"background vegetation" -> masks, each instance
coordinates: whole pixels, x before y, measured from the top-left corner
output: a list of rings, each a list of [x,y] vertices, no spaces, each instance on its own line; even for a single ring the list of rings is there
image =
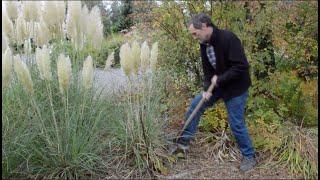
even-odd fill
[[[51,49],[50,58],[53,80],[45,81],[39,77],[39,72],[35,64],[27,64],[35,90],[32,96],[26,90],[16,74],[12,72],[11,83],[7,86],[2,86],[2,159],[2,177],[6,179],[22,177],[35,178],[63,178],[67,179],[92,178],[146,178],[155,177],[156,173],[167,174],[177,158],[169,155],[165,150],[164,137],[168,128],[178,129],[191,99],[202,90],[202,72],[199,46],[189,34],[186,25],[192,15],[203,12],[211,16],[213,21],[219,28],[233,31],[242,41],[250,66],[250,72],[253,83],[249,90],[250,94],[246,110],[246,121],[256,149],[266,168],[271,167],[284,167],[290,169],[290,174],[315,179],[318,175],[317,141],[318,117],[318,1],[239,1],[235,2],[223,1],[201,0],[202,1],[163,1],[159,3],[152,1],[109,1],[110,8],[106,8],[106,3],[102,1],[81,1],[90,11],[96,6],[100,11],[104,38],[98,49],[86,43],[80,52],[69,38],[51,38],[48,43]],[[88,92],[81,87],[82,79],[75,78],[80,74],[84,59],[88,56],[92,56],[94,67],[103,68],[109,55],[115,51],[114,67],[120,67],[120,48],[126,42],[132,43],[135,39],[140,44],[145,40],[150,45],[155,42],[159,42],[158,68],[156,72],[144,75],[139,71],[137,76],[126,77],[128,86],[115,95],[102,96],[91,87]],[[206,134],[205,143],[213,143],[212,152],[219,155],[218,159],[235,158],[228,147],[235,147],[235,141],[228,127],[226,109],[220,100],[216,105],[205,112],[200,125],[200,132]],[[66,96],[60,93],[56,63],[60,53],[69,56],[72,64],[72,79]],[[14,42],[7,43],[14,55],[19,54],[32,60],[37,44],[29,37],[32,49],[29,53],[26,48],[28,43],[18,44]],[[3,58],[6,50],[2,48]],[[6,31],[1,37],[7,36]]]

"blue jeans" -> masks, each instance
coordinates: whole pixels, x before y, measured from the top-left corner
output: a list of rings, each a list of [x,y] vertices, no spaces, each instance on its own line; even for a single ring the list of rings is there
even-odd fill
[[[251,140],[245,123],[244,116],[245,107],[248,96],[248,90],[246,92],[239,96],[233,98],[227,101],[224,101],[227,109],[228,115],[229,124],[237,142],[239,148],[243,156],[250,158],[255,155],[255,151],[252,145],[252,141]],[[219,100],[221,96],[221,92],[217,88],[216,90],[208,101],[205,102],[196,114],[182,134],[182,140],[189,142],[196,132],[201,117],[205,110],[209,107],[213,106],[215,102]],[[190,116],[192,112],[195,108],[202,98],[202,94],[195,96],[186,114],[186,120]]]

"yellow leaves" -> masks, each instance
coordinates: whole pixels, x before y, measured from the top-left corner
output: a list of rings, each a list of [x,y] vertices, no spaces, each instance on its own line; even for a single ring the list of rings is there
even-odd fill
[[[227,126],[228,117],[227,116],[227,112],[224,106],[223,107],[223,103],[218,103],[212,108],[207,109],[203,118],[208,127],[204,127],[210,130],[216,131],[220,131],[225,129]]]
[[[278,147],[282,142],[281,137],[279,137],[279,135],[278,131],[279,125],[277,124],[270,124],[266,123],[263,117],[259,117],[254,120],[254,122],[250,121],[248,121],[248,127],[250,134],[251,134],[254,146],[259,149],[262,148],[266,150],[273,150]]]
[[[164,175],[168,175],[169,171],[167,167],[164,166],[162,161],[159,160],[161,159],[156,158],[152,159],[155,161],[153,163],[156,170],[160,171],[160,173]]]

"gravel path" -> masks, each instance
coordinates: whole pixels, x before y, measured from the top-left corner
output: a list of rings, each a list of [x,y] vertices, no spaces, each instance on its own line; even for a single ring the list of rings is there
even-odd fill
[[[126,86],[127,82],[128,79],[124,73],[121,68],[112,68],[108,70],[99,69],[95,69],[94,76],[94,89],[95,87],[98,93],[102,92],[101,93],[101,95],[108,95],[119,92],[120,91]]]

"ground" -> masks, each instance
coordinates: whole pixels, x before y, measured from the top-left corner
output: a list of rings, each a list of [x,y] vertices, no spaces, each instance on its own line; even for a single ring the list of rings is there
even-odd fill
[[[190,152],[187,153],[185,158],[179,158],[169,169],[169,174],[165,176],[163,175],[157,175],[158,178],[162,179],[206,179],[210,178],[219,179],[285,179],[293,179],[302,178],[302,176],[292,176],[287,168],[278,166],[272,165],[272,162],[268,162],[268,157],[263,157],[258,151],[258,165],[252,170],[246,173],[243,173],[239,170],[240,160],[239,150],[236,156],[237,160],[230,161],[226,160],[223,161],[215,159],[211,150],[215,144],[209,143],[202,143],[206,137],[203,133],[198,133],[196,138],[191,145]],[[231,148],[237,149],[233,144]]]
[[[221,147],[216,149],[218,151],[213,151],[215,142],[208,142],[208,134],[202,132],[198,132],[194,141],[192,141],[190,151],[186,153],[184,158],[178,158],[173,164],[167,164],[169,170],[167,175],[159,174],[155,174],[156,177],[162,179],[205,179],[209,178],[220,179],[284,179],[302,178],[302,175],[293,176],[287,168],[273,165],[272,161],[270,162],[267,154],[262,154],[261,152],[257,152],[258,156],[258,164],[252,171],[245,173],[239,172],[239,167],[241,156],[234,143],[227,142],[224,148],[232,149],[235,154],[233,158],[223,158],[223,161],[215,158],[216,153],[222,149]],[[95,72],[95,82],[97,88],[107,88],[102,92],[107,92],[112,93],[112,91],[106,91],[106,89],[111,90],[120,90],[125,85],[126,77],[121,69],[111,69],[106,71],[97,69]],[[116,176],[112,176],[109,178],[125,178],[131,171],[123,172]],[[167,133],[176,131],[177,127],[171,126],[166,129]],[[225,151],[224,154],[229,156],[228,152]]]

